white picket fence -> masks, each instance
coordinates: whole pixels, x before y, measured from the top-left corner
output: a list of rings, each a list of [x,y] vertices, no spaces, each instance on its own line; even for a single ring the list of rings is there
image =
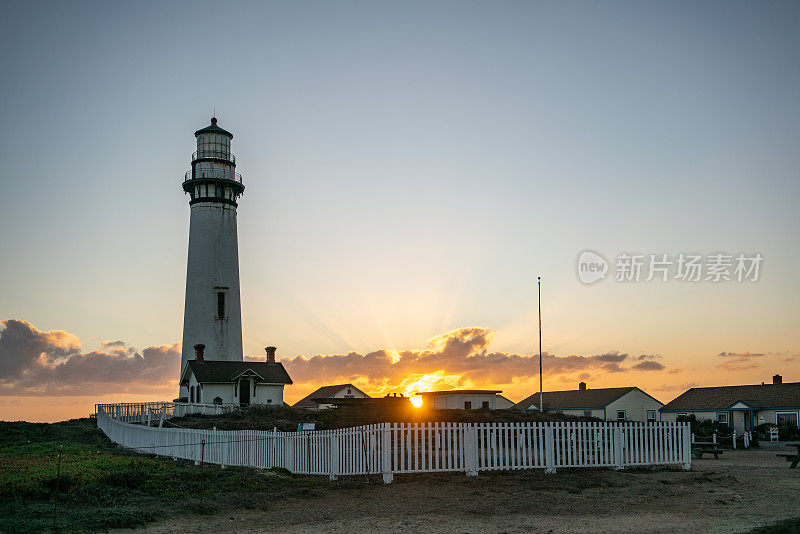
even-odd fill
[[[99,404],[95,405],[95,413],[102,411],[118,421],[149,424],[154,421],[161,421],[175,417],[181,417],[194,414],[211,415],[218,415],[239,408],[239,404],[204,404],[161,402],[146,402],[144,403],[133,403]]]
[[[254,430],[230,431],[151,427],[147,422],[147,407],[137,414],[132,405],[119,412],[107,409],[112,405],[98,405],[97,426],[114,442],[140,452],[229,466],[269,468],[277,465],[297,474],[327,475],[332,479],[346,475],[382,474],[385,482],[391,482],[395,473],[464,472],[471,475],[490,470],[541,469],[554,473],[557,468],[608,467],[620,469],[633,466],[676,465],[688,470],[691,466],[691,435],[688,423],[612,423],[596,422],[508,423],[386,423],[333,430],[297,432],[259,431]]]

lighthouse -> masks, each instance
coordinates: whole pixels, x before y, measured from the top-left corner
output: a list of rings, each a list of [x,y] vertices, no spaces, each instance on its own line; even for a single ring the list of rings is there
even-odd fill
[[[230,148],[233,134],[218,126],[216,118],[211,118],[211,124],[195,132],[196,148],[191,161],[191,169],[186,173],[182,186],[190,198],[190,221],[181,366],[182,375],[188,361],[196,359],[198,345],[205,361],[226,361],[241,362],[243,358],[237,230],[237,201],[244,191],[241,175],[236,172],[236,162]],[[181,396],[186,396],[185,386],[181,386]]]

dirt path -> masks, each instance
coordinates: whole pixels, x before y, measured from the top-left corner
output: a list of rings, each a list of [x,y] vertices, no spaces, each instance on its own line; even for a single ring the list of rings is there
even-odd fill
[[[357,481],[344,481],[336,490],[313,492],[308,496],[266,502],[260,509],[243,509],[215,516],[180,518],[149,526],[141,531],[152,533],[214,532],[245,533],[269,531],[290,533],[413,532],[506,533],[539,532],[741,532],[782,519],[800,516],[796,506],[800,496],[800,470],[789,470],[786,463],[770,451],[726,451],[720,460],[695,460],[691,473],[674,470],[562,470],[553,476],[538,472],[504,474],[485,473],[473,478],[458,474],[399,477],[391,485],[382,485],[378,476],[365,485],[363,476]]]

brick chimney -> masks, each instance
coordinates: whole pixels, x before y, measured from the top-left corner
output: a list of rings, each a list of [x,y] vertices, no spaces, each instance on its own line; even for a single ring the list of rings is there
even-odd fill
[[[773,384],[782,384],[782,376],[779,374],[775,374],[773,377]]]
[[[277,349],[273,346],[270,346],[265,348],[265,349],[267,356],[267,363],[275,363],[275,354]]]
[[[196,344],[195,346],[194,344],[195,356],[195,360],[199,362],[205,361],[204,360],[204,353],[205,345],[203,344]]]
[[[579,391],[586,391],[587,387],[585,382],[580,382],[579,385]]]

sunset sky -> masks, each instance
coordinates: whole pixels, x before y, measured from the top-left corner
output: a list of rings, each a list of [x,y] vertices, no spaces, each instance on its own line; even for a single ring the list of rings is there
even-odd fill
[[[537,276],[542,276],[544,390],[572,389],[582,379],[592,387],[637,385],[665,403],[692,386],[760,383],[780,372],[786,381],[800,381],[800,91],[800,5],[796,2],[232,2],[106,3],[101,2],[7,2],[0,23],[0,114],[0,187],[0,419],[46,421],[88,415],[96,402],[173,399],[176,395],[183,315],[189,212],[181,184],[194,148],[194,131],[207,125],[214,110],[222,127],[234,132],[233,150],[247,189],[239,202],[239,246],[245,356],[262,359],[265,345],[274,345],[295,383],[285,389],[286,401],[295,402],[320,385],[350,381],[373,395],[422,389],[492,387],[517,402],[538,389]],[[679,255],[732,256],[761,254],[758,280],[676,280]],[[577,257],[589,249],[609,261],[607,279],[586,286],[578,277]],[[616,281],[618,256],[644,255],[641,281]],[[645,281],[650,254],[673,261],[667,280]]]

